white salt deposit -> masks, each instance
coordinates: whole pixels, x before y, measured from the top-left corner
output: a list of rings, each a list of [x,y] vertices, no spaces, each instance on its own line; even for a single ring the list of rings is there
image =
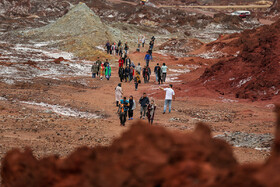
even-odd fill
[[[37,103],[33,101],[31,102],[21,101],[21,103],[29,105],[39,106],[43,108],[41,109],[46,109],[50,110],[55,113],[65,116],[80,118],[93,119],[99,118],[101,117],[96,114],[95,114],[87,112],[83,112],[69,108],[70,107],[65,107],[58,105],[53,105],[41,102],[42,103]]]
[[[0,97],[0,101],[6,101],[8,100],[4,97]]]
[[[248,78],[240,80],[238,85],[236,86],[239,87],[240,87],[248,82],[252,79],[252,77],[248,77]]]

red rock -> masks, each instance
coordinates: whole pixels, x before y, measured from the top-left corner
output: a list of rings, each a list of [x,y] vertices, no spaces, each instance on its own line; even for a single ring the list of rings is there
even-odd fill
[[[56,59],[53,61],[57,64],[61,64],[59,63],[66,60],[62,57],[60,57]]]
[[[237,40],[230,44],[239,47],[240,53],[236,58],[221,61],[215,64],[210,68],[206,69],[204,73],[195,84],[203,85],[209,89],[217,91],[226,95],[235,95],[236,98],[249,99],[253,101],[260,100],[267,100],[271,99],[275,96],[279,96],[280,90],[280,81],[279,77],[280,61],[280,19],[277,22],[269,26],[264,26],[256,30],[247,30],[242,33],[238,40]]]

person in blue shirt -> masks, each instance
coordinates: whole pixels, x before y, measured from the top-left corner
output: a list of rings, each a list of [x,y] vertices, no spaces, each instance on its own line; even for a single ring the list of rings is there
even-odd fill
[[[151,54],[150,56],[149,52],[147,52],[144,59],[146,62],[146,66],[149,66],[149,63],[151,59]]]

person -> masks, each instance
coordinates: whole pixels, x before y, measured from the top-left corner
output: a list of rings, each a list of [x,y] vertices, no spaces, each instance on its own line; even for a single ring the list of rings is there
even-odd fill
[[[109,63],[108,63],[105,69],[105,76],[107,79],[108,81],[110,79],[111,75],[111,68]]]
[[[128,52],[129,48],[127,43],[126,41],[124,49],[126,54],[128,54]]]
[[[120,119],[120,122],[122,126],[125,126],[126,119],[127,117],[127,113],[129,105],[129,101],[125,98],[127,97],[122,97],[124,98],[120,100],[119,110],[118,111]]]
[[[119,39],[118,46],[119,48],[122,44],[122,43]]]
[[[149,66],[145,67],[148,69],[148,77],[147,82],[149,82],[151,73],[151,70]]]
[[[107,50],[107,54],[110,54],[111,46],[109,41],[108,40],[105,46],[106,50]]]
[[[133,96],[130,96],[129,99],[129,105],[128,114],[129,120],[133,120],[133,112],[136,108],[136,103],[134,99],[133,100]]]
[[[148,51],[147,52],[144,59],[146,62],[146,66],[148,66],[151,59],[151,57]]]
[[[158,62],[157,64],[154,68],[154,72],[156,77],[156,82],[158,82],[158,71],[160,67]]]
[[[148,70],[146,66],[143,68],[143,70],[142,74],[144,79],[144,83],[147,83],[148,81]]]
[[[99,58],[98,56],[96,63],[98,66],[98,70],[96,75],[98,76],[99,70],[102,63]]]
[[[125,71],[125,82],[127,82],[129,78],[130,70],[129,66],[126,66]]]
[[[129,82],[131,82],[133,80],[134,74],[134,70],[132,66],[130,68],[129,78]]]
[[[154,44],[154,40],[151,40],[149,44],[150,45],[149,48],[151,50],[153,50]]]
[[[119,50],[119,56],[122,56],[123,54],[123,48],[121,44],[118,48]]]
[[[155,99],[151,99],[151,101],[147,108],[147,117],[150,124],[153,124],[154,117],[155,113],[156,107],[154,100]]]
[[[125,108],[124,104],[119,104],[118,113],[120,121],[120,125],[123,126],[125,126],[126,119],[126,115]]]
[[[105,72],[105,68],[103,63],[102,63],[99,70],[99,75],[101,80],[102,80]]]
[[[162,71],[160,67],[160,65],[157,72],[158,82],[158,84],[163,83],[162,76]]]
[[[121,65],[121,67],[119,67],[119,71],[118,72],[120,80],[121,83],[125,78],[125,74],[124,69]]]
[[[135,91],[139,90],[138,89],[138,86],[140,82],[141,84],[140,76],[138,72],[136,72],[136,76],[134,78],[135,87]]]
[[[168,68],[164,62],[161,68],[162,72],[162,79],[164,83],[166,80],[167,70]]]
[[[131,61],[131,67],[135,68],[135,65],[133,61]]]
[[[127,56],[124,52],[121,57],[124,63],[126,63],[126,60]],[[126,65],[125,64],[125,66],[126,66]]]
[[[109,63],[108,59],[106,59],[106,61],[104,63],[104,67],[108,67],[107,66]]]
[[[119,105],[119,103],[122,97],[123,92],[122,89],[121,84],[120,82],[116,88],[115,89],[115,94],[116,104],[117,108]]]
[[[135,67],[136,72],[140,75],[141,73],[142,68],[140,64],[140,63],[137,64],[139,65]]]
[[[119,67],[123,67],[124,62],[122,58],[120,56],[118,63],[119,61]]]
[[[169,114],[171,111],[171,107],[172,99],[174,96],[174,101],[175,99],[175,93],[173,89],[172,88],[172,84],[169,84],[169,88],[163,88],[161,87],[159,88],[165,91],[166,91],[165,99],[164,108],[163,114],[165,114],[167,105],[169,105]]]
[[[125,65],[130,67],[131,65],[131,61],[129,57],[127,57],[125,61]]]
[[[145,36],[143,34],[141,41],[142,39],[142,47],[144,47],[145,43]]]
[[[149,99],[146,94],[147,93],[143,93],[143,95],[139,100],[139,104],[141,105],[140,114],[140,120],[141,118],[145,119],[147,108],[147,107],[149,103]]]
[[[111,49],[112,53],[110,54],[116,55],[116,51],[114,50],[116,50],[116,46],[114,42],[111,47]]]
[[[136,51],[139,52],[140,52],[141,42],[141,40],[140,35],[137,40],[137,47]]]
[[[115,45],[115,53],[118,57],[119,53],[119,46]]]
[[[92,73],[92,78],[95,78],[97,73],[98,73],[98,65],[95,61],[94,64],[93,64],[91,69]]]
[[[150,49],[149,48],[148,52],[150,56],[150,61],[153,61],[152,50]]]

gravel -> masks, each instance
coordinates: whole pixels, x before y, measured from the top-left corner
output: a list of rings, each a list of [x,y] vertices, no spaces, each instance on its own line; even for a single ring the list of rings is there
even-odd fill
[[[259,134],[240,132],[233,132],[231,133],[227,132],[222,135],[218,135],[214,137],[218,138],[223,139],[232,145],[236,147],[240,147],[253,148],[259,150],[270,150],[272,143],[274,138],[272,134]]]

